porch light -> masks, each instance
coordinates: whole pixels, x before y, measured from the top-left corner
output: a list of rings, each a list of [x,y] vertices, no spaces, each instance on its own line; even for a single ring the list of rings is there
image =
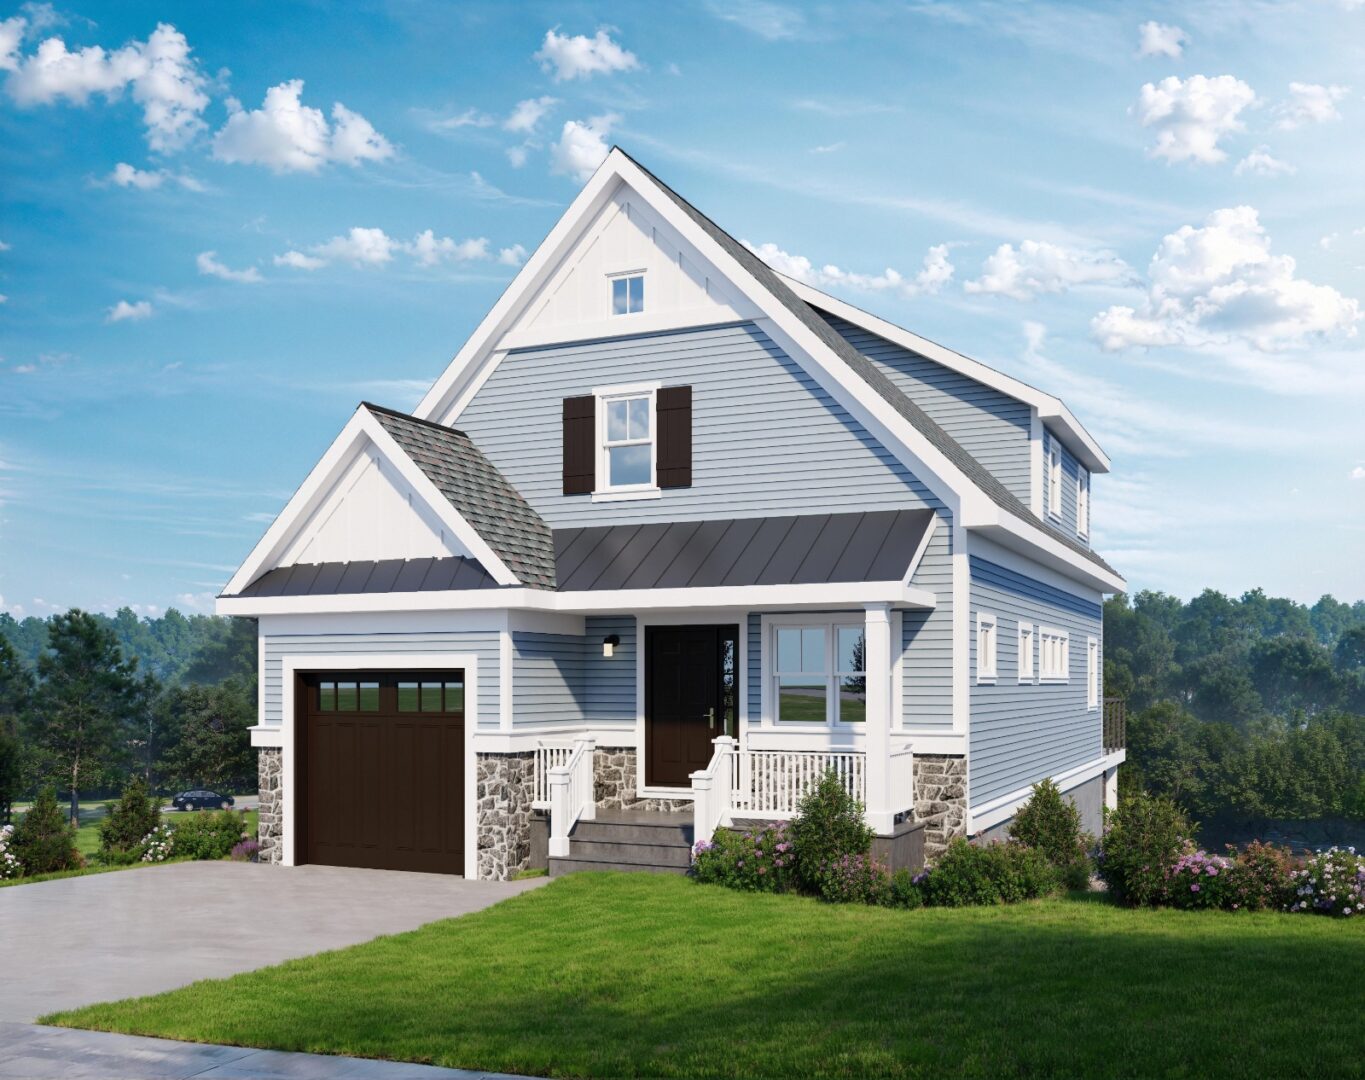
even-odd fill
[[[613,657],[615,647],[620,644],[620,639],[618,635],[613,634],[603,638],[603,656],[607,658]]]

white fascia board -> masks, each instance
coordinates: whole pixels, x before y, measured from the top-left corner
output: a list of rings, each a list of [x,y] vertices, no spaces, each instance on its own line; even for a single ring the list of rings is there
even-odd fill
[[[1024,555],[1102,593],[1115,593],[1127,591],[1127,580],[1079,554],[1048,533],[1047,528],[1033,525],[1007,512],[1000,511],[993,521],[973,521],[967,523],[970,530],[984,536],[1002,547]]]
[[[354,613],[397,611],[542,611],[580,614],[730,608],[795,609],[824,606],[843,607],[885,602],[901,608],[931,609],[937,604],[934,594],[896,581],[732,587],[617,590],[566,592],[521,588],[421,592],[260,597],[219,597],[215,610],[222,615],[265,616],[287,614]]]
[[[967,815],[966,832],[970,836],[997,825],[1013,816],[1020,806],[1032,796],[1032,784],[969,809]],[[1123,763],[1126,759],[1126,750],[1119,750],[1086,763],[1051,778],[1063,794],[1083,783]]]
[[[938,344],[788,276],[780,275],[801,299],[897,344],[1034,407],[1044,421],[1050,423],[1071,451],[1093,472],[1109,472],[1110,460],[1099,445],[1060,399],[955,351]]]

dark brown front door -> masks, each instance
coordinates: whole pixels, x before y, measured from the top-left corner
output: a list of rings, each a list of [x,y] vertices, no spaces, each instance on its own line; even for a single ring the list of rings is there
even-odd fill
[[[723,734],[735,735],[737,651],[738,628],[733,626],[711,627],[646,627],[646,785],[689,787],[691,773],[707,766],[713,752],[712,740]]]
[[[464,687],[462,671],[434,672],[338,672],[301,675],[296,686],[299,737],[296,808],[300,809],[300,861],[333,865],[460,874],[464,873]]]

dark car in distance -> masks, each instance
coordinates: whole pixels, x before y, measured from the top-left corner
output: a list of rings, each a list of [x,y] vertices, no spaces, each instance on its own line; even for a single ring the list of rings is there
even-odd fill
[[[227,809],[233,806],[234,800],[230,795],[222,795],[206,789],[194,789],[180,792],[170,800],[174,809],[181,811],[208,809]]]

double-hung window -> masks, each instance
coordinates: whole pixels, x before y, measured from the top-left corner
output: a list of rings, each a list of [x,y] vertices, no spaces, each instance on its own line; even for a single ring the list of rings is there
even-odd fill
[[[1021,622],[1018,627],[1018,649],[1017,653],[1018,681],[1022,683],[1031,683],[1034,678],[1034,671],[1035,629],[1033,624]]]
[[[644,311],[644,276],[641,272],[610,277],[611,299],[611,311],[613,316],[639,313]]]
[[[1091,637],[1087,639],[1087,709],[1094,710],[1099,708],[1099,644],[1096,638]]]
[[[1085,538],[1089,536],[1090,526],[1090,473],[1083,467],[1078,467],[1077,480],[1077,530],[1078,536]]]
[[[1062,513],[1062,467],[1060,447],[1054,439],[1049,443],[1048,460],[1048,510],[1051,515],[1060,517]]]
[[[997,673],[997,620],[993,614],[977,613],[976,661],[977,683],[994,683]]]
[[[599,411],[602,463],[597,475],[605,478],[604,490],[639,490],[653,488],[655,484],[654,424],[655,398],[653,389],[630,392],[606,393],[599,397]]]
[[[853,724],[864,722],[866,714],[866,683],[864,629],[861,624],[842,624],[833,621],[800,625],[778,625],[773,628],[774,656],[771,687],[774,720],[790,723]]]
[[[1040,682],[1065,682],[1069,680],[1069,635],[1067,631],[1045,626],[1041,626],[1038,631],[1040,642]]]

